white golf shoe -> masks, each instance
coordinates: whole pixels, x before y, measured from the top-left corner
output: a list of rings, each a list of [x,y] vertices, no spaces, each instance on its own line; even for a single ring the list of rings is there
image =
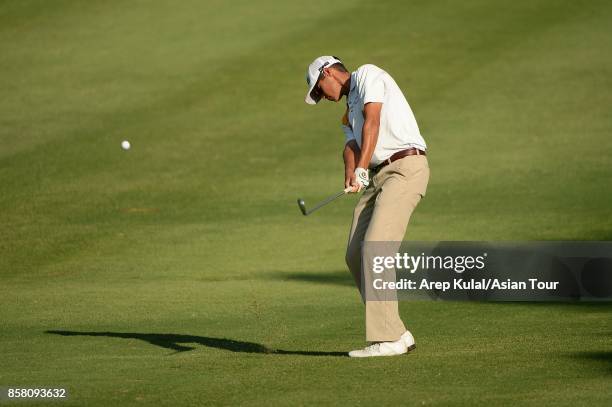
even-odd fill
[[[413,335],[407,330],[400,338],[400,340],[403,340],[407,348],[408,353],[416,348],[416,344]]]
[[[348,353],[349,357],[362,357],[395,356],[404,354],[416,348],[416,345],[412,334],[407,330],[400,338],[399,340],[391,342],[381,342],[370,345],[362,349],[351,351]]]

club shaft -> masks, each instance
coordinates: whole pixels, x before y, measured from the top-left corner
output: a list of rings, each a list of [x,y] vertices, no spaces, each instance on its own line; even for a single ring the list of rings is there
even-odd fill
[[[342,191],[334,195],[329,197],[326,199],[322,201],[306,212],[306,216],[326,205],[344,195],[347,193],[345,190]]]

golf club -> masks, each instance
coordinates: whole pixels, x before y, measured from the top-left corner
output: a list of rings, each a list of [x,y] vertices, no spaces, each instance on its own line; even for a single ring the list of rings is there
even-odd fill
[[[303,215],[307,216],[322,207],[328,204],[351,191],[351,186],[342,191],[334,195],[333,195],[322,201],[309,210],[306,209],[305,203],[303,199],[299,198],[297,201],[299,207]]]

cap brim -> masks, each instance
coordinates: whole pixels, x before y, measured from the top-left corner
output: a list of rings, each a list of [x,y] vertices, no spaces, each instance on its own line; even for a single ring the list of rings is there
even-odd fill
[[[320,100],[321,99],[320,97],[317,99],[313,98],[311,94],[313,89],[316,84],[316,82],[308,91],[305,97],[305,102],[308,104],[313,105],[317,104]]]

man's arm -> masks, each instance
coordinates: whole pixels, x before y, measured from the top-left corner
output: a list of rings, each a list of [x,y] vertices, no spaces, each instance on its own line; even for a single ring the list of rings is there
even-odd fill
[[[344,148],[343,155],[345,170],[345,189],[352,185],[355,177],[354,171],[356,167],[360,157],[360,149],[356,141],[353,139],[346,143]]]
[[[364,123],[362,133],[361,153],[357,163],[357,167],[367,169],[368,167],[377,143],[380,124],[380,116],[383,104],[379,102],[373,102],[365,104],[364,108]]]

